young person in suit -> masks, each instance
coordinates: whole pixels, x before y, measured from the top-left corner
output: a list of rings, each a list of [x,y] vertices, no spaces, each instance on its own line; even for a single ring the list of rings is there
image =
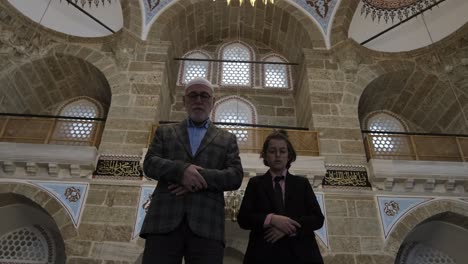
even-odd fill
[[[159,181],[153,195],[140,234],[146,241],[143,257],[143,264],[162,263],[181,263],[183,258],[186,263],[203,263],[210,264],[222,263],[224,251],[224,191],[236,190],[240,187],[243,175],[239,151],[235,135],[218,128],[210,122],[209,116],[214,104],[213,89],[212,84],[204,78],[196,78],[187,83],[183,100],[187,112],[188,118],[180,123],[163,125],[159,126],[152,141],[144,160],[143,168],[146,176]]]
[[[250,230],[249,240],[244,259],[244,264],[263,263],[273,264],[277,263],[312,264],[323,263],[322,257],[315,239],[314,231],[321,228],[324,222],[324,217],[310,184],[306,178],[293,175],[288,172],[292,162],[296,160],[296,153],[285,131],[274,131],[265,140],[261,154],[264,164],[270,168],[264,175],[251,178],[246,188],[237,219],[241,228]]]

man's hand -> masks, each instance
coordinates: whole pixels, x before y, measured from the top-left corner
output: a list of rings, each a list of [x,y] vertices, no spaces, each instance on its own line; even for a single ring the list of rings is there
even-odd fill
[[[190,192],[190,190],[187,190],[183,185],[177,184],[170,184],[169,183],[168,188],[171,192],[171,193],[176,195],[177,196],[183,195],[184,194]]]
[[[199,172],[198,170],[202,170],[203,168],[199,166],[191,164],[185,170],[182,179],[181,183],[184,188],[189,191],[193,192],[201,190],[206,189],[208,186],[205,180]]]
[[[270,243],[274,243],[286,235],[287,234],[283,232],[279,229],[275,227],[270,227],[266,229],[264,237],[265,240]]]
[[[296,233],[297,229],[301,227],[299,223],[292,219],[288,217],[280,215],[273,215],[271,219],[271,224],[274,228],[275,227],[284,233],[288,235],[292,235],[292,234]]]

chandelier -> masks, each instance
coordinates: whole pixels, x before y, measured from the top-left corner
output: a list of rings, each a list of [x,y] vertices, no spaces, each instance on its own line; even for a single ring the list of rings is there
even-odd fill
[[[100,3],[102,3],[102,6],[105,6],[105,2],[106,0],[64,0],[69,3],[71,2],[75,2],[73,3],[78,4],[79,1],[83,9],[87,2],[89,6],[89,7],[90,9],[93,3],[97,7],[99,7]],[[111,0],[107,0],[107,1],[110,5],[111,4]],[[59,1],[62,2],[62,0]]]
[[[269,2],[271,2],[269,3],[274,4],[274,0],[261,0],[265,6]],[[256,0],[249,0],[250,3],[252,7],[254,7],[256,2]],[[239,0],[239,5],[242,6],[242,5],[244,1],[245,0]],[[232,0],[227,0],[227,5],[230,5],[231,1]],[[217,0],[212,0],[215,1]]]

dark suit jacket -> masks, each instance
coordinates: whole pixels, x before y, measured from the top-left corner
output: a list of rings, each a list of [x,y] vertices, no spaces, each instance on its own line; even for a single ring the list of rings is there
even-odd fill
[[[239,155],[239,151],[235,135],[210,124],[196,154],[192,157],[187,128],[187,119],[180,123],[163,125],[159,126],[145,157],[143,167],[145,175],[158,181],[157,186],[140,232],[140,236],[144,238],[149,234],[158,234],[170,232],[176,228],[185,216],[192,231],[200,236],[224,242],[224,225],[225,221],[224,208],[224,191],[235,190],[240,187],[243,176],[243,170]],[[205,169],[200,172],[208,184],[207,190],[177,196],[171,193],[168,188],[168,183],[180,183],[185,169],[191,164],[195,164]]]
[[[292,237],[286,236],[274,243],[268,243],[264,238],[264,221],[268,214],[273,213],[277,214],[277,209],[274,202],[274,190],[271,175],[267,173],[264,175],[251,178],[247,186],[237,219],[241,228],[251,230],[247,250],[244,259],[244,263],[279,263],[284,260],[283,252],[290,252],[299,258],[301,263],[323,263],[315,237],[314,230],[320,229],[324,222],[324,218],[314,193],[309,182],[306,178],[289,174],[285,178],[285,215],[300,223],[301,227],[297,230],[297,235]],[[295,263],[290,261],[287,263]]]

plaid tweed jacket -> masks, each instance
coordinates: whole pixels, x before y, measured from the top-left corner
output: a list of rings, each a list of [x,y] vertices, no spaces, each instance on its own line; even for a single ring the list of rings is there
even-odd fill
[[[187,128],[187,120],[177,124],[168,124],[159,126],[145,157],[143,167],[146,176],[155,179],[158,183],[154,193],[140,233],[141,237],[145,238],[149,234],[159,234],[169,232],[177,228],[185,216],[192,231],[199,236],[224,242],[225,204],[223,191],[235,190],[239,188],[242,182],[243,172],[237,143],[235,135],[210,124],[202,141],[196,153],[192,157]],[[195,164],[204,168],[200,173],[208,183],[208,189],[178,196],[169,191],[168,187],[169,183],[180,183],[185,169],[191,164]]]

